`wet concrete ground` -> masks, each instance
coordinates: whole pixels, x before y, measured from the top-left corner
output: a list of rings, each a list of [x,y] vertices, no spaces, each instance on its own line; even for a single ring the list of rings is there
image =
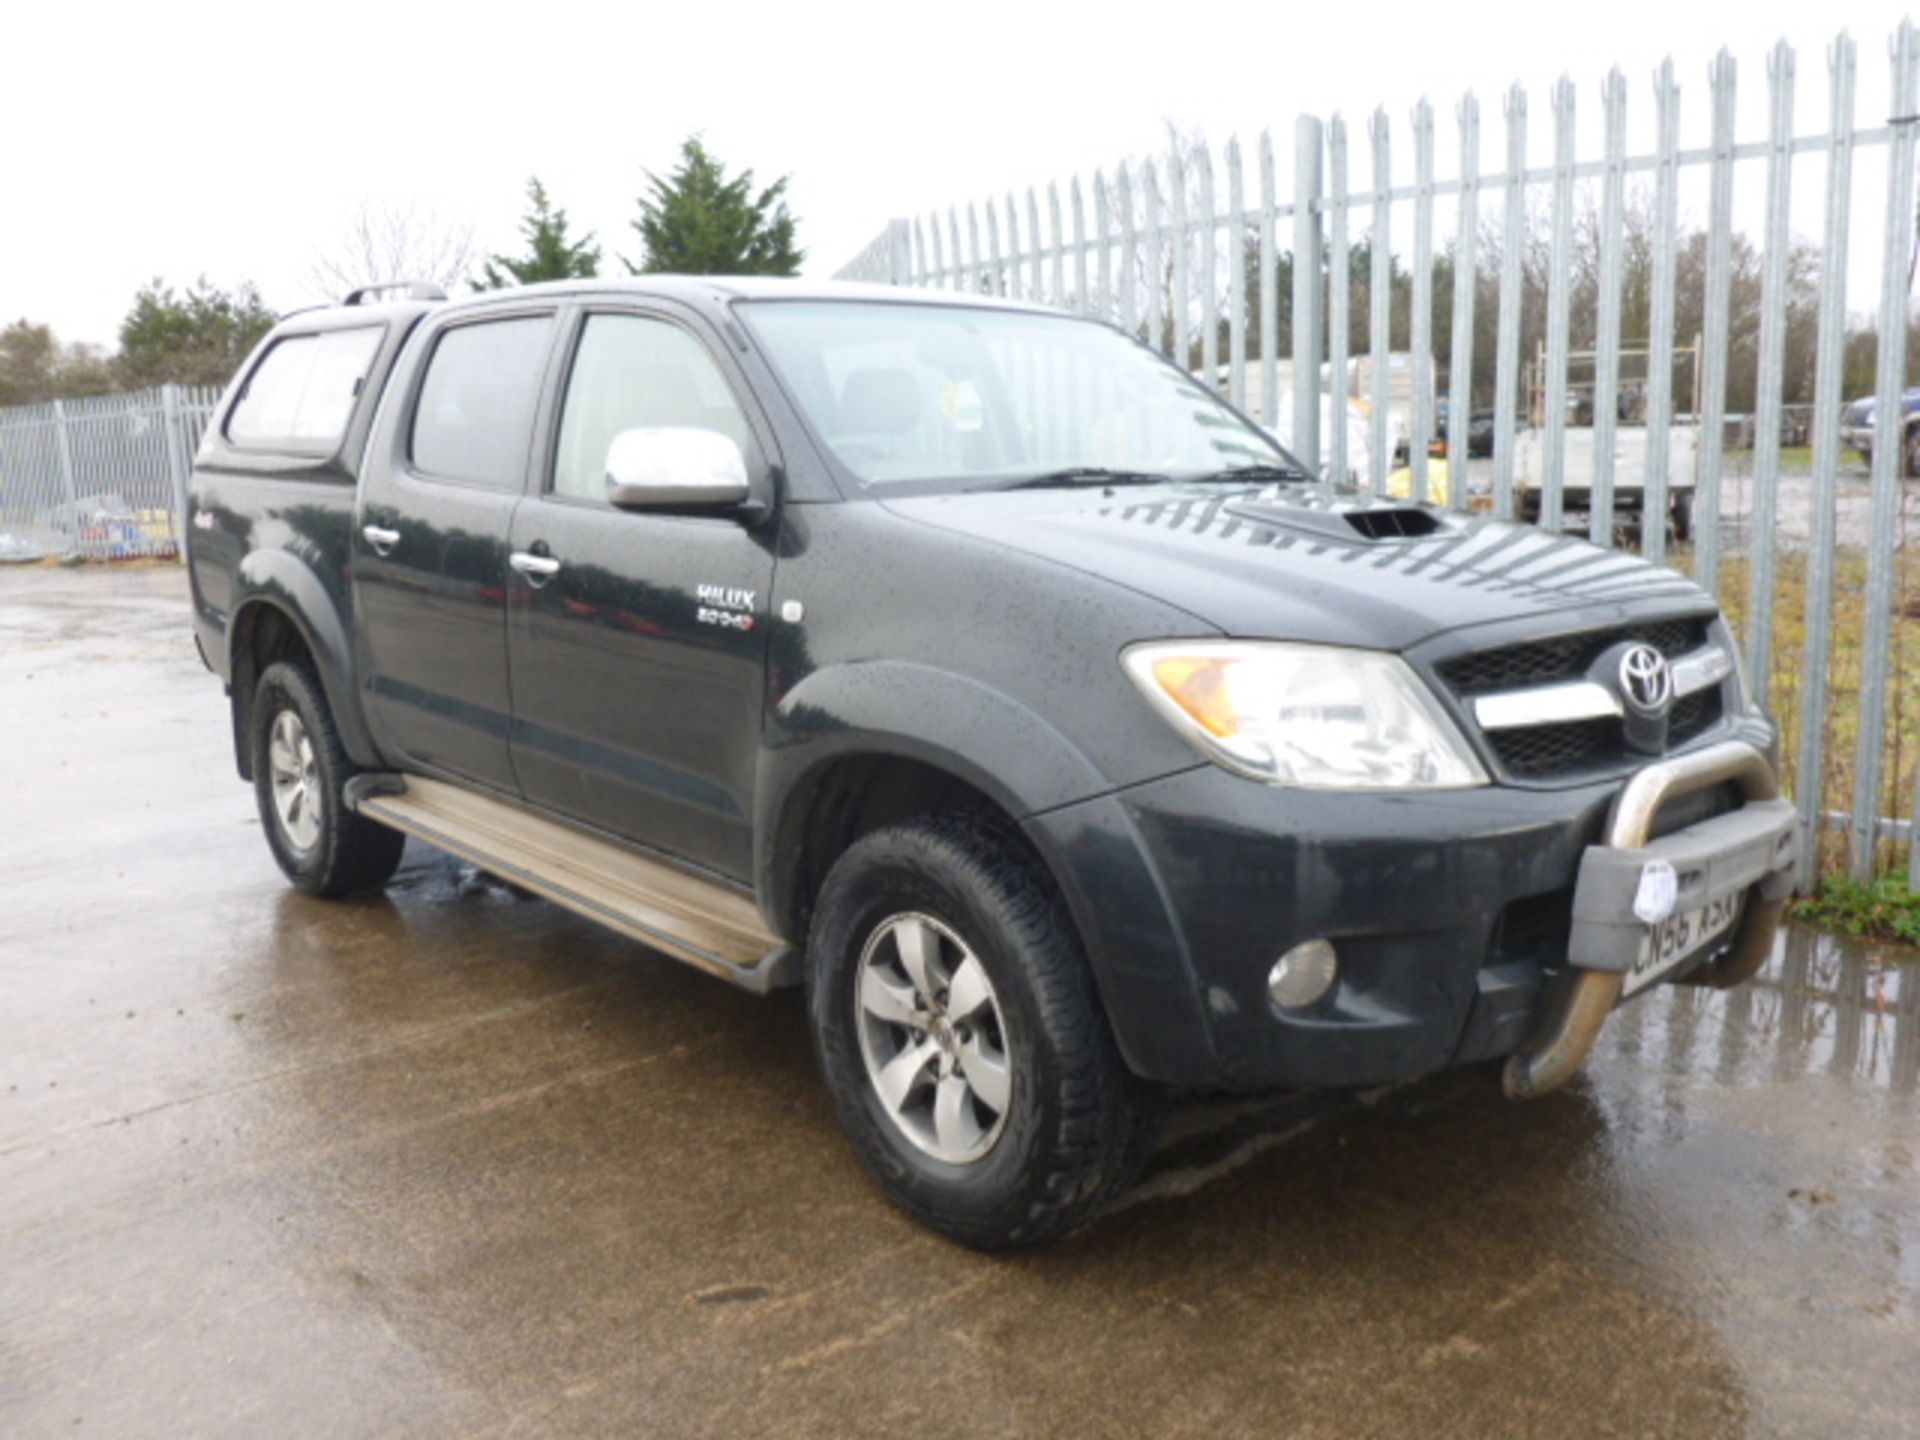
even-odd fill
[[[746,996],[417,850],[385,899],[329,906],[284,888],[231,766],[223,698],[192,655],[178,570],[0,573],[0,1436],[1144,1435],[1913,1435],[1920,1427],[1920,975],[1808,933],[1791,936],[1759,985],[1728,998],[1664,989],[1617,1015],[1586,1080],[1558,1097],[1514,1107],[1480,1071],[1367,1097],[1311,1097],[1183,1108],[1141,1189],[1094,1229],[1041,1254],[983,1259],[921,1233],[878,1200],[839,1137],[815,1078],[798,1004]]]

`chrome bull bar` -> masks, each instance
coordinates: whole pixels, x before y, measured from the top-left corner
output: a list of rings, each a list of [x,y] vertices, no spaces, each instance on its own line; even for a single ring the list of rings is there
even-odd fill
[[[1721,783],[1738,782],[1746,803],[1778,799],[1778,782],[1771,766],[1758,749],[1741,742],[1725,742],[1697,752],[1654,763],[1630,778],[1609,810],[1605,846],[1638,850],[1648,845],[1656,817],[1662,806],[1677,798]],[[1619,1001],[1626,977],[1621,971],[1578,969],[1571,972],[1543,1026],[1525,1047],[1507,1059],[1502,1086],[1511,1099],[1533,1098],[1560,1087],[1576,1074],[1587,1058],[1606,1019]],[[1770,955],[1786,899],[1766,899],[1756,889],[1751,893],[1729,949],[1700,966],[1687,981],[1725,989],[1754,976]]]

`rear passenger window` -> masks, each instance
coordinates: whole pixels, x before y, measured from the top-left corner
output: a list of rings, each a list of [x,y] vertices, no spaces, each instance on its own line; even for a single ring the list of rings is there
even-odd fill
[[[437,341],[426,371],[412,423],[410,452],[413,468],[432,476],[503,489],[518,489],[523,476],[538,389],[553,324],[552,316],[533,316],[467,324],[447,331]]]
[[[338,448],[385,330],[376,326],[285,337],[273,344],[251,375],[227,420],[227,439],[243,447],[329,454]]]

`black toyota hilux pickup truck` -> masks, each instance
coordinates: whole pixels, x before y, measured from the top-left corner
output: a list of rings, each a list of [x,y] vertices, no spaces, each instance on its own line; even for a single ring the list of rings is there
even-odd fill
[[[188,536],[197,642],[230,694],[234,745],[278,863],[301,890],[334,897],[381,886],[411,835],[751,991],[801,986],[828,1092],[857,1151],[892,1200],[945,1234],[982,1248],[1038,1241],[1085,1219],[1134,1174],[1165,1092],[1375,1084],[1502,1057],[1510,1095],[1538,1095],[1575,1074],[1612,1008],[1652,983],[1740,983],[1768,954],[1800,845],[1793,809],[1775,793],[1775,732],[1749,699],[1733,640],[1709,596],[1679,575],[1562,535],[1323,486],[1244,414],[1113,326],[1001,300],[794,280],[653,278],[540,285],[463,301],[367,295],[280,322],[229,387],[194,463]]]

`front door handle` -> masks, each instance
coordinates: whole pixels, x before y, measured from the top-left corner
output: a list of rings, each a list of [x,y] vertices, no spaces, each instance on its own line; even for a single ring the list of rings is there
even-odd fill
[[[363,537],[378,556],[384,557],[388,555],[401,539],[400,531],[369,524],[363,527]]]
[[[557,573],[562,567],[559,560],[549,556],[525,552],[512,552],[509,558],[510,565],[517,572],[528,577],[531,583],[537,586]]]

